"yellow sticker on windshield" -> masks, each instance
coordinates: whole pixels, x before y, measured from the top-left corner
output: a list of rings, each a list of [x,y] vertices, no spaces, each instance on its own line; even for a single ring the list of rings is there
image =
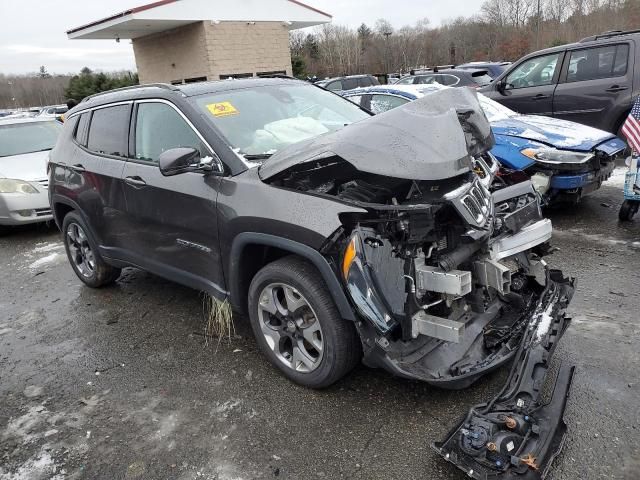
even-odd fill
[[[221,102],[219,103],[215,103],[206,105],[208,109],[214,116],[219,117],[233,115],[235,115],[239,113],[237,109],[229,102]]]

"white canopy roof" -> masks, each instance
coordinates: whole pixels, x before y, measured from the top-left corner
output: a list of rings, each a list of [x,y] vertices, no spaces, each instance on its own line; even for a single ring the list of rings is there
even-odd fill
[[[171,29],[200,21],[285,21],[291,30],[331,22],[332,16],[296,0],[161,0],[153,3],[133,8],[106,18],[70,30],[66,32],[70,39],[131,39]]]

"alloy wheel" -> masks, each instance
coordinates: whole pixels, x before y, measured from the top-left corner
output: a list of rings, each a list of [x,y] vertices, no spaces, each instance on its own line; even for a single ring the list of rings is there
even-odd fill
[[[70,254],[72,261],[77,269],[83,277],[89,278],[93,276],[95,272],[95,257],[83,228],[78,223],[69,223],[66,233],[68,241]]]
[[[325,347],[322,329],[315,313],[306,298],[292,286],[282,283],[273,283],[266,286],[262,291],[259,298],[258,315],[261,329],[268,346],[272,349],[278,360],[293,370],[304,373],[312,372],[320,365]]]

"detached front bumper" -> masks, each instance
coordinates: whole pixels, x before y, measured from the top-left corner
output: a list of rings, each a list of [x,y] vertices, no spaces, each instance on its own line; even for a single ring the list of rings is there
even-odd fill
[[[534,315],[536,321],[531,322],[523,337],[507,381],[499,395],[489,402],[474,406],[460,423],[447,436],[444,441],[435,443],[434,448],[444,458],[465,472],[469,477],[481,480],[495,479],[506,480],[525,479],[532,480],[545,478],[553,460],[561,450],[567,430],[563,417],[574,371],[573,367],[561,366],[555,375],[551,370],[551,359],[558,342],[571,322],[565,315],[565,310],[573,294],[575,280],[563,277],[559,271],[550,271],[548,285],[537,306]]]

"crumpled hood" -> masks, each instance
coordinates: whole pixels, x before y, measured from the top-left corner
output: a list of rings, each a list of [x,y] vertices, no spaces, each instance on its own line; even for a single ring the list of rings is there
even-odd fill
[[[474,91],[464,88],[443,90],[400,107],[347,126],[339,130],[290,145],[276,153],[261,166],[259,172],[261,179],[267,180],[298,164],[334,157],[339,157],[351,164],[359,171],[391,177],[418,180],[439,180],[456,176],[471,171],[471,157],[479,155],[491,149],[494,144],[494,140],[490,125],[481,108]]]
[[[46,167],[49,155],[49,151],[42,151],[19,155],[0,157],[0,178],[7,178],[18,179],[28,181],[33,181],[47,178]]]
[[[611,133],[584,125],[551,117],[531,115],[522,115],[496,120],[490,123],[495,135],[503,135],[522,138],[546,144],[556,148],[586,152],[605,141],[616,137]]]

